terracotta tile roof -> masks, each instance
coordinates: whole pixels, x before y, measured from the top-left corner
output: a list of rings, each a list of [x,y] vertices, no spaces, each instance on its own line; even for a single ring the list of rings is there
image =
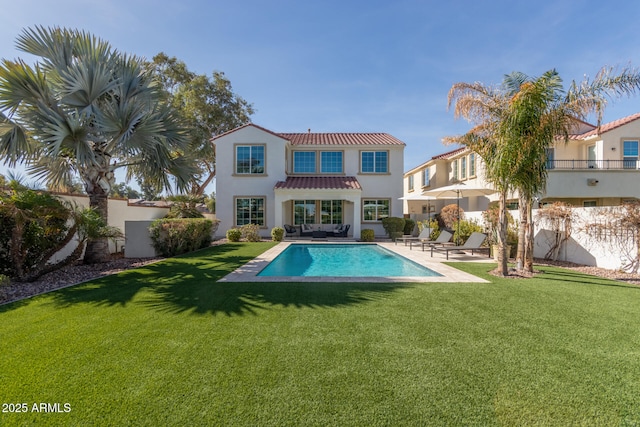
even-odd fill
[[[278,135],[290,141],[294,145],[406,145],[401,141],[387,133],[279,133]]]
[[[295,176],[293,177],[287,177],[286,181],[278,181],[274,188],[277,189],[326,189],[355,190],[360,190],[362,189],[356,178],[352,176],[341,176],[337,177],[333,176],[323,176],[301,177]]]
[[[466,147],[462,147],[439,155],[437,155],[432,157],[432,160],[445,159],[446,159],[461,153],[468,149]]]
[[[258,125],[252,123],[248,123],[246,124],[241,126],[233,129],[231,130],[218,135],[216,135],[209,140],[213,141],[221,137],[235,132],[245,128],[248,127],[254,127],[263,131],[271,134],[278,137],[282,138],[282,135],[279,134]]]
[[[593,136],[600,135],[627,124],[633,121],[640,119],[640,112],[602,125],[601,125],[599,129],[597,128],[594,129],[579,135],[576,135],[574,139],[587,139]]]

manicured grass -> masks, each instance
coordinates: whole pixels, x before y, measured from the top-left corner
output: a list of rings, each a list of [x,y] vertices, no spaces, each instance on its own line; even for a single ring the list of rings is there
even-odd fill
[[[223,245],[0,308],[0,402],[5,403],[57,403],[71,405],[68,413],[0,413],[0,425],[36,424],[41,425],[358,425],[637,425],[640,421],[640,288],[560,269],[544,267],[544,273],[532,279],[508,280],[487,275],[492,264],[455,263],[451,265],[490,280],[492,284],[215,283],[218,279],[272,245],[268,243]]]

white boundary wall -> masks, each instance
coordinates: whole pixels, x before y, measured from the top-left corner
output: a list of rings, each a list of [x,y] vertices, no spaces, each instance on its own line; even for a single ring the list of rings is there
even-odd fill
[[[606,222],[606,214],[610,208],[594,207],[586,208],[574,207],[573,212],[575,216],[575,220],[572,225],[571,238],[560,248],[558,260],[616,270],[620,269],[629,262],[629,257],[634,255],[635,242],[632,235],[624,242],[620,243],[612,238],[604,236],[597,237],[587,230],[589,224]],[[550,248],[552,232],[546,224],[537,222],[535,228],[534,257],[543,258]],[[473,220],[482,225],[482,212],[465,212],[465,219]],[[519,217],[518,211],[510,211],[516,221]],[[533,219],[537,219],[537,209],[533,209]]]
[[[169,211],[169,207],[164,207],[137,205],[132,205],[125,199],[108,199],[108,224],[118,228],[125,234],[125,221],[149,221],[164,217]],[[80,195],[54,194],[64,200],[69,201],[83,207],[89,207],[89,197]],[[57,262],[63,259],[70,254],[77,245],[77,240],[73,239],[70,243],[53,257],[52,262]],[[125,240],[121,239],[115,242],[109,241],[109,249],[111,253],[119,252],[123,250],[125,246]]]

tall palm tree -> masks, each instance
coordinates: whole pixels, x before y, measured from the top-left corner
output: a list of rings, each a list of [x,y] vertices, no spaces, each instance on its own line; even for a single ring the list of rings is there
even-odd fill
[[[534,197],[545,190],[547,175],[547,151],[558,140],[568,141],[573,127],[579,119],[585,121],[590,114],[595,114],[599,125],[608,100],[619,96],[632,94],[640,90],[640,75],[637,70],[626,68],[618,72],[609,66],[599,71],[593,81],[586,79],[580,83],[572,82],[568,90],[564,89],[562,80],[556,70],[550,70],[535,79],[519,72],[506,75],[499,89],[490,91],[484,85],[459,83],[453,86],[449,95],[449,105],[454,99],[456,103],[456,115],[460,115],[475,122],[477,126],[465,135],[451,140],[462,142],[477,150],[486,162],[488,179],[498,186],[501,196],[506,187],[500,187],[501,180],[505,180],[502,185],[510,184],[518,191],[520,203],[520,220],[517,262],[520,267],[529,272],[533,271],[533,221],[531,213]],[[506,234],[506,218],[504,224]]]
[[[142,59],[117,52],[106,42],[86,32],[62,28],[36,27],[24,30],[17,39],[17,49],[40,58],[33,68],[21,59],[13,61],[3,59],[0,68],[0,157],[12,167],[17,163],[26,163],[28,172],[54,186],[71,181],[74,174],[80,175],[90,200],[90,204],[106,222],[108,217],[107,198],[114,181],[114,170],[127,166],[127,178],[143,174],[147,181],[163,188],[171,188],[172,181],[179,188],[186,188],[194,169],[182,154],[187,145],[186,133],[173,113],[162,100],[162,94]],[[85,255],[85,262],[100,262],[108,257],[107,239],[99,238],[90,240]]]
[[[507,234],[508,222],[506,204],[507,196],[511,189],[512,162],[503,148],[502,137],[500,131],[508,106],[508,99],[502,90],[476,82],[471,84],[467,83],[457,83],[453,85],[448,94],[448,106],[454,105],[454,113],[456,117],[463,117],[473,123],[474,127],[465,135],[445,138],[445,142],[462,144],[478,154],[483,159],[485,166],[484,174],[487,181],[493,184],[499,195],[498,234],[498,272],[505,277],[508,273]]]

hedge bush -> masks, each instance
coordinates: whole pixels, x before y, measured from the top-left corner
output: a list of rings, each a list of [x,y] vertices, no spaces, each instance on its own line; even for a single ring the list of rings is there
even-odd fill
[[[403,233],[406,235],[410,235],[412,234],[415,227],[416,223],[413,219],[407,218],[405,218],[405,221]]]
[[[211,242],[212,236],[213,223],[210,219],[192,218],[182,218],[178,219],[164,218],[153,221],[149,229],[154,248],[161,256],[173,256],[197,250],[209,246]]]
[[[231,242],[239,242],[242,236],[242,231],[238,228],[233,228],[226,231],[226,238]]]
[[[400,237],[404,234],[405,219],[398,217],[389,217],[382,219],[382,223],[383,227],[391,239],[395,239]]]
[[[361,236],[360,240],[364,242],[373,242],[375,237],[374,234],[374,230],[372,229],[362,229],[361,232]]]
[[[250,242],[257,242],[261,241],[261,237],[259,233],[260,226],[253,224],[246,224],[240,227],[243,238]]]
[[[274,227],[271,231],[272,240],[275,241],[279,242],[283,241],[284,237],[284,234],[285,230],[281,227]]]

